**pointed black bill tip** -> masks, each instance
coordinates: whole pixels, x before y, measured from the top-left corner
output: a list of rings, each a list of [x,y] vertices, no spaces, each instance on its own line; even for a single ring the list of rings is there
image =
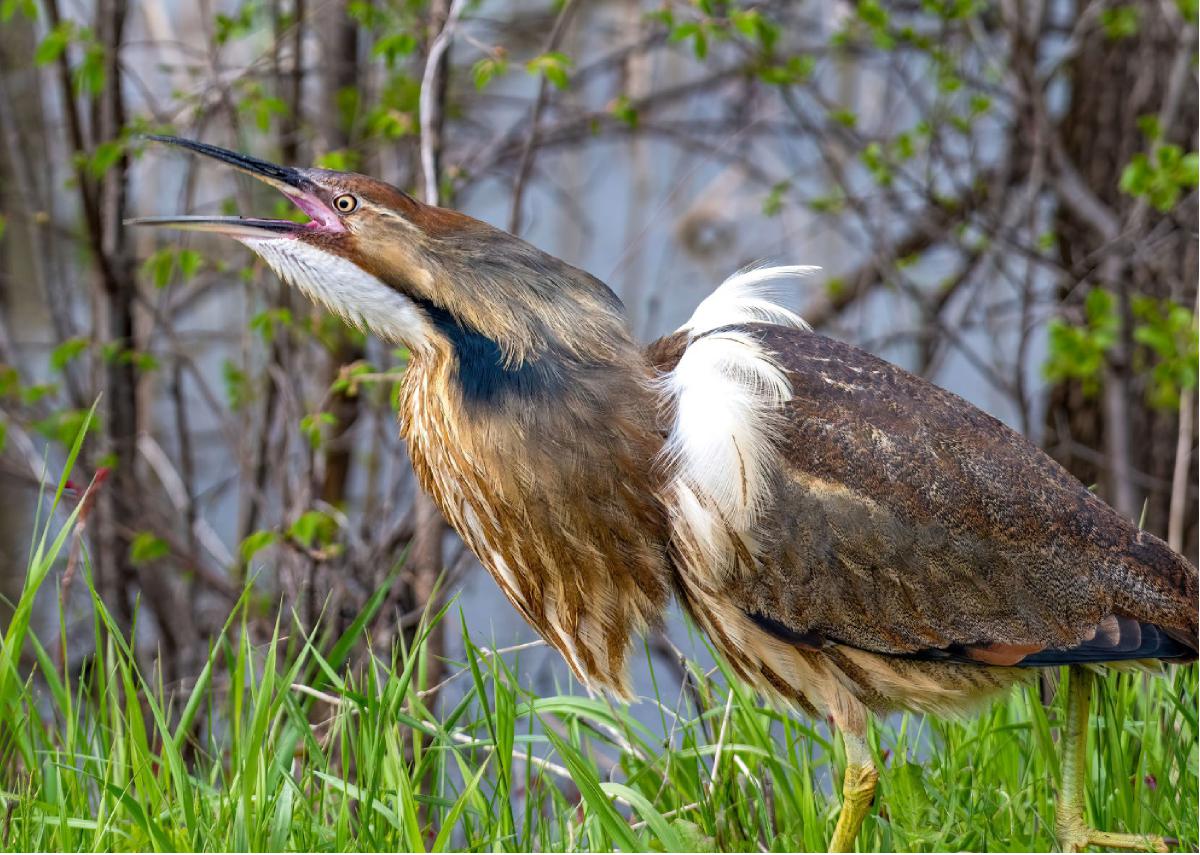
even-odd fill
[[[201,155],[212,158],[278,187],[282,186],[300,189],[305,185],[306,180],[300,171],[292,167],[282,166],[248,155],[197,141],[175,136],[155,134],[143,134],[141,138],[152,141],[184,148]]]

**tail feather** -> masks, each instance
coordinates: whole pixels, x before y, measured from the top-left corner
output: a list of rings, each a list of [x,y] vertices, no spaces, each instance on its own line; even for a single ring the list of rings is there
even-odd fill
[[[1196,629],[1187,630],[1176,628],[1162,628],[1162,631],[1185,651],[1181,657],[1169,661],[1187,662],[1197,659],[1198,649],[1198,641]]]
[[[1091,637],[1069,648],[1040,648],[1036,645],[992,643],[971,645],[955,644],[940,648],[928,648],[904,654],[904,658],[1015,667],[1043,667],[1159,660],[1175,663],[1192,661],[1197,658],[1196,639],[1185,630],[1165,627],[1123,615],[1111,614],[1100,622]]]
[[[1094,638],[1073,647],[1064,649],[1045,649],[1024,657],[1018,664],[1022,666],[1050,666],[1076,664],[1114,662],[1132,660],[1160,659],[1170,661],[1188,661],[1197,657],[1194,643],[1190,646],[1176,636],[1172,630],[1119,615],[1111,615],[1103,621]]]

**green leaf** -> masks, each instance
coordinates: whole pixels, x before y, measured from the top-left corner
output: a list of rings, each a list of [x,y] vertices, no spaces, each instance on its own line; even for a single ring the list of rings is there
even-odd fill
[[[270,128],[271,121],[274,116],[287,114],[288,110],[287,104],[281,98],[268,94],[261,83],[255,80],[247,80],[242,83],[241,88],[243,94],[238,106],[239,112],[249,114],[257,128],[264,133]]]
[[[829,118],[845,127],[853,129],[857,124],[857,116],[853,111],[844,108],[841,108],[830,111]]]
[[[672,829],[679,839],[680,845],[680,851],[701,853],[718,851],[718,847],[716,839],[704,833],[703,829],[697,824],[688,820],[676,818],[670,821]]]
[[[57,61],[63,54],[70,43],[74,30],[72,22],[65,20],[58,23],[44,38],[37,47],[34,53],[34,64],[41,66]]]
[[[626,785],[615,783],[601,782],[600,787],[606,795],[621,798],[631,805],[662,845],[663,850],[667,852],[682,852],[692,850],[685,838],[680,836],[676,828],[653,805],[642,793]]]
[[[526,64],[526,68],[529,73],[542,76],[558,89],[566,89],[569,84],[569,71],[573,65],[573,59],[560,52],[547,52],[532,59]]]
[[[383,58],[386,66],[390,69],[394,67],[398,59],[411,55],[416,48],[417,44],[416,38],[411,32],[403,31],[382,36],[377,39],[372,50],[372,55]]]
[[[323,441],[325,428],[336,424],[336,418],[332,413],[320,412],[302,417],[300,424],[301,431],[307,439],[312,450],[318,449]]]
[[[1191,152],[1182,156],[1179,161],[1174,176],[1181,187],[1195,188],[1200,180],[1200,155],[1196,152]]]
[[[1119,184],[1121,190],[1130,195],[1143,198],[1160,211],[1166,212],[1175,205],[1184,190],[1196,187],[1200,176],[1200,160],[1196,152],[1185,153],[1178,145],[1162,144],[1156,146],[1150,157],[1140,152],[1135,154],[1123,170]]]
[[[222,376],[229,405],[232,410],[237,411],[250,399],[250,385],[249,380],[245,372],[230,360],[226,359],[222,365]]]
[[[962,78],[947,68],[938,74],[937,78],[937,82],[939,90],[945,93],[953,93],[959,91],[963,85]]]
[[[765,82],[774,85],[792,85],[802,83],[809,78],[815,66],[815,60],[811,55],[802,54],[789,57],[783,62],[761,66],[756,71],[757,75]]]
[[[730,19],[735,29],[747,38],[756,40],[764,53],[768,54],[772,52],[778,41],[780,30],[778,25],[764,16],[760,10],[756,9],[735,10],[731,15]]]
[[[280,328],[287,328],[293,326],[293,317],[291,311],[285,308],[272,308],[256,314],[249,322],[250,329],[258,333],[266,345],[272,343]]]
[[[673,27],[668,37],[670,42],[678,42],[686,40],[693,37],[696,33],[700,31],[700,24],[696,22],[686,22]]]
[[[1146,390],[1147,401],[1154,408],[1174,411],[1178,408],[1181,391],[1197,387],[1197,365],[1200,355],[1194,316],[1190,308],[1175,302],[1139,295],[1130,300],[1135,322],[1132,334],[1134,339],[1149,351],[1150,369],[1150,381]]]
[[[546,728],[546,735],[562,757],[589,810],[597,819],[614,846],[626,852],[642,852],[644,847],[623,817],[617,812],[603,788],[594,769],[589,765],[577,749],[561,737],[551,728]]]
[[[337,532],[338,527],[336,522],[328,515],[321,511],[311,510],[302,514],[288,529],[288,535],[306,548],[311,548],[315,545],[325,545],[332,542]]]
[[[1162,136],[1162,129],[1157,115],[1152,114],[1149,114],[1138,117],[1137,124],[1144,137],[1150,142],[1156,142],[1160,140]]]
[[[632,102],[626,95],[622,94],[615,99],[611,107],[611,111],[616,118],[631,128],[636,128],[638,123],[639,117],[637,109],[633,106]]]
[[[1138,33],[1140,25],[1140,10],[1135,5],[1124,5],[1107,8],[1100,13],[1100,22],[1106,36],[1109,40],[1118,40],[1133,37]]]
[[[764,200],[762,208],[763,214],[767,216],[776,216],[782,209],[784,196],[791,189],[791,183],[788,179],[777,183],[773,186]]]
[[[107,80],[106,51],[103,45],[93,40],[87,43],[82,60],[74,70],[73,79],[74,87],[77,92],[93,95],[99,94],[105,87]]]
[[[674,26],[674,15],[670,8],[665,6],[658,10],[645,13],[644,16],[645,20],[657,22],[663,25],[669,29]]]
[[[214,37],[218,45],[223,45],[229,41],[247,36],[253,29],[256,8],[254,3],[244,3],[234,16],[218,13],[215,17]]]
[[[36,21],[38,16],[37,6],[34,0],[0,0],[0,22],[8,22],[19,10],[29,21]]]
[[[464,773],[466,784],[459,796],[446,814],[445,819],[429,851],[436,853],[449,851],[453,833],[468,802],[475,796],[483,776],[488,766],[487,759],[474,774],[468,779]]]
[[[1061,319],[1054,319],[1047,326],[1049,348],[1043,371],[1047,379],[1056,382],[1071,379],[1079,380],[1084,394],[1089,396],[1097,393],[1107,353],[1117,339],[1120,327],[1116,298],[1110,291],[1095,287],[1086,295],[1084,304],[1085,324],[1073,325]]]
[[[339,171],[354,171],[360,166],[360,157],[358,153],[349,149],[335,149],[319,156],[315,164],[321,168]]]
[[[141,372],[150,372],[156,370],[160,367],[160,363],[157,357],[152,353],[145,351],[139,351],[131,349],[125,349],[119,354],[119,359],[122,363],[134,365]]]
[[[891,169],[884,156],[881,144],[875,140],[865,146],[860,155],[861,159],[877,183],[883,186],[889,186],[893,178]]]
[[[991,107],[992,101],[988,96],[976,93],[972,95],[970,99],[970,111],[973,116],[979,116],[989,111]]]
[[[1119,182],[1119,186],[1122,191],[1131,195],[1138,195],[1143,192],[1148,185],[1150,173],[1149,161],[1145,154],[1136,152],[1123,170]]]
[[[120,140],[109,140],[96,146],[88,161],[88,169],[94,177],[101,178],[120,160],[125,150],[124,142]]]
[[[761,18],[761,13],[756,9],[750,9],[748,10],[737,10],[732,13],[730,17],[731,22],[736,29],[745,36],[752,38],[757,37],[758,25]]]
[[[384,20],[382,12],[371,0],[352,0],[347,4],[346,11],[348,17],[359,24],[364,28],[369,30],[376,29],[381,26]]]
[[[169,545],[151,532],[139,532],[134,538],[129,547],[129,559],[132,564],[137,565],[145,564],[163,557],[169,554]]]
[[[844,209],[846,204],[846,198],[839,192],[835,191],[833,194],[826,196],[812,197],[807,204],[809,209],[816,213],[825,214],[834,214],[838,213]]]
[[[175,267],[176,259],[175,251],[170,248],[163,248],[156,251],[147,257],[142,266],[143,273],[149,277],[157,288],[164,288],[170,281]]]
[[[887,26],[889,22],[889,13],[878,0],[859,0],[857,7],[857,13],[859,18],[871,28],[882,28]]]
[[[481,59],[472,66],[472,79],[477,90],[482,90],[495,78],[505,75],[508,70],[508,62],[501,56],[489,56]]]
[[[198,271],[202,261],[200,253],[191,249],[179,249],[177,256],[177,261],[182,277],[185,279],[191,278]]]
[[[252,533],[243,540],[239,548],[239,553],[243,562],[248,563],[256,553],[276,543],[279,539],[279,533],[269,530],[260,530]]]
[[[338,377],[330,384],[330,393],[352,396],[357,395],[359,386],[358,378],[366,374],[374,373],[374,366],[365,360],[359,360],[340,369]]]
[[[78,337],[63,342],[53,349],[50,359],[51,368],[56,371],[61,371],[72,361],[88,349],[89,342],[86,338]]]
[[[1101,288],[1094,288],[1085,296],[1085,310],[1089,321],[1096,325],[1103,325],[1116,324],[1116,297],[1110,292]]]
[[[21,391],[19,373],[14,367],[6,365],[0,364],[0,398],[18,397]]]
[[[23,403],[29,405],[36,404],[41,401],[56,393],[58,389],[57,384],[51,384],[32,384],[20,389],[20,398]]]
[[[74,409],[66,409],[52,413],[47,417],[34,423],[33,427],[38,433],[69,448],[86,424],[88,431],[93,431],[99,428],[98,420],[94,418],[89,419],[89,411]]]

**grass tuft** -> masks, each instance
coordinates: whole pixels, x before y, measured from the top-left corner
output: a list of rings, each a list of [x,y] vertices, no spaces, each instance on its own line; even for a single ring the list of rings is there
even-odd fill
[[[386,585],[345,633],[332,639],[309,633],[281,618],[267,638],[252,637],[249,592],[235,607],[194,685],[171,692],[142,668],[90,583],[95,651],[82,668],[67,672],[54,654],[65,637],[39,639],[29,627],[33,598],[50,577],[75,520],[54,533],[47,522],[32,554],[27,583],[0,646],[0,849],[35,851],[238,851],[657,850],[825,850],[840,802],[828,786],[845,768],[841,745],[824,728],[766,707],[727,674],[690,670],[694,703],[661,691],[638,702],[654,705],[662,732],[651,732],[622,706],[573,694],[536,697],[520,687],[514,663],[475,646],[464,622],[465,659],[449,666],[462,672],[436,710],[424,686],[425,641],[350,661]],[[1054,725],[1063,716],[1062,699],[1045,709],[1033,691],[1018,691],[974,720],[954,724],[903,714],[876,726],[871,739],[880,773],[880,795],[859,841],[860,851],[1050,850],[1058,763]],[[1182,852],[1197,850],[1197,672],[1188,666],[1160,678],[1114,673],[1102,680],[1094,714],[1087,811],[1097,827],[1176,836]]]

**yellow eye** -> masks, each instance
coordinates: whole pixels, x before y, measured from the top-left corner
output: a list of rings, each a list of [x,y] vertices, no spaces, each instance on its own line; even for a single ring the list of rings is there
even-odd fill
[[[334,199],[334,205],[338,212],[343,213],[349,213],[354,211],[358,205],[358,201],[356,197],[350,194],[342,194]]]

